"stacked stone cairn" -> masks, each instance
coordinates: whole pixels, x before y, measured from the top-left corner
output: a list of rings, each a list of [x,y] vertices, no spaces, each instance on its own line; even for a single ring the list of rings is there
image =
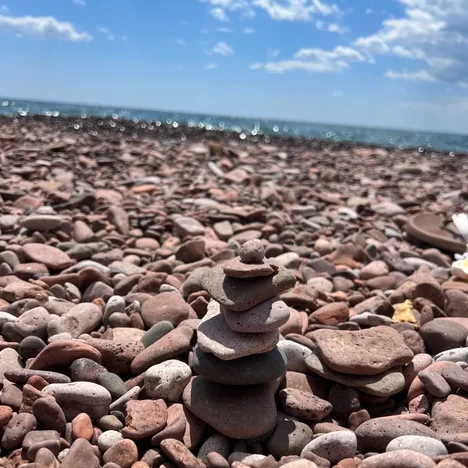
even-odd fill
[[[198,417],[226,436],[239,439],[255,438],[267,433],[275,424],[277,414],[274,396],[279,383],[287,369],[287,358],[277,346],[280,336],[278,329],[288,321],[290,313],[288,306],[277,296],[295,285],[295,276],[280,264],[265,259],[263,243],[257,239],[244,243],[240,250],[240,256],[207,272],[202,279],[202,285],[211,297],[206,316],[202,320],[198,329],[198,345],[194,348],[193,367],[198,374],[186,388],[184,394],[184,403]]]

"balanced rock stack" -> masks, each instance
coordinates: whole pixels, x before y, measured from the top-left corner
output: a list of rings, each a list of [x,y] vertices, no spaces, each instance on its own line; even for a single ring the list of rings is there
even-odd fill
[[[193,367],[198,374],[185,389],[183,398],[186,406],[198,417],[226,436],[239,439],[255,438],[266,433],[274,426],[277,414],[274,396],[279,383],[287,368],[287,358],[277,347],[280,335],[278,329],[288,321],[290,313],[287,305],[277,296],[295,285],[295,276],[280,264],[265,259],[263,243],[257,239],[243,243],[239,257],[231,260],[223,266],[217,266],[206,273],[202,279],[202,285],[212,298],[205,316],[201,321],[198,330],[198,345],[194,348]]]

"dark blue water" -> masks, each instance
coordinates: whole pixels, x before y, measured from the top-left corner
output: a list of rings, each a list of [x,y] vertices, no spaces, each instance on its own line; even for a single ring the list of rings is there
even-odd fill
[[[166,123],[177,127],[179,124],[222,131],[227,130],[238,132],[241,139],[249,134],[254,135],[266,134],[277,135],[286,135],[337,141],[346,141],[402,148],[420,148],[420,151],[427,150],[442,150],[458,153],[468,153],[468,135],[362,127],[328,124],[287,121],[272,119],[251,118],[197,114],[152,110],[146,110],[112,107],[19,100],[4,98],[0,98],[0,115],[45,115],[55,117],[64,116],[85,118],[89,116],[128,119],[145,126],[149,122],[156,124]]]

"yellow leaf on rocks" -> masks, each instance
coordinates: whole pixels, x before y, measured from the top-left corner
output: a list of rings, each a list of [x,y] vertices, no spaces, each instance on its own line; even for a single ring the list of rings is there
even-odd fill
[[[392,318],[393,322],[402,323],[402,322],[411,323],[416,325],[417,322],[413,312],[413,308],[411,300],[406,300],[405,302],[398,304],[394,305],[395,311]]]

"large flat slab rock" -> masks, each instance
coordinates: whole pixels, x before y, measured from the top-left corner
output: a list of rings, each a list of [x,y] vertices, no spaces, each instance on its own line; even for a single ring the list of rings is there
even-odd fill
[[[338,373],[329,368],[317,355],[313,354],[306,358],[305,363],[309,370],[324,378],[347,386],[356,388],[365,393],[376,396],[387,397],[399,393],[405,387],[405,380],[400,368],[391,369],[381,374],[372,376],[360,376]]]
[[[328,367],[334,371],[347,374],[367,376],[377,375],[394,367],[404,365],[410,362],[414,355],[412,351],[407,347],[401,335],[395,329],[384,326],[379,326],[367,329],[355,331],[319,330],[313,333],[312,339],[317,345],[321,358]]]
[[[284,267],[280,266],[277,274],[265,277],[260,277],[245,279],[239,279],[226,276],[222,266],[217,266],[208,271],[202,278],[201,283],[202,287],[208,292],[213,299],[229,309],[236,311],[242,311],[250,309],[258,304],[284,292],[293,287],[296,281],[294,275]]]

